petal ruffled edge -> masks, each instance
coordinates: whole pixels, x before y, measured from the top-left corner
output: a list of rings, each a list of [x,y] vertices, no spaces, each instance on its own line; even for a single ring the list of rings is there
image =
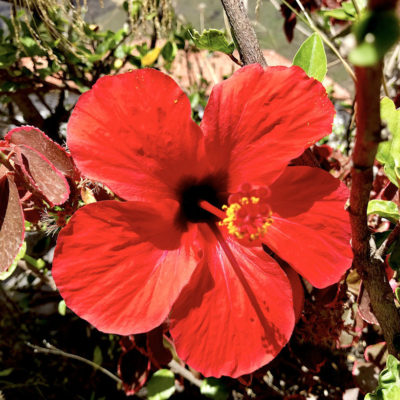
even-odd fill
[[[285,171],[271,187],[270,205],[273,213],[273,221],[262,241],[317,288],[323,288],[339,281],[345,272],[352,265],[352,252],[350,244],[350,234],[351,230],[348,212],[344,209],[348,198],[348,190],[344,184],[325,171],[318,168],[297,167],[287,167]]]
[[[177,185],[176,181],[184,171],[188,174],[195,174],[199,164],[195,162],[199,151],[199,140],[203,137],[200,128],[191,120],[190,101],[174,80],[162,72],[150,68],[131,71],[120,75],[101,77],[92,88],[80,97],[71,115],[67,128],[67,144],[78,167],[85,176],[105,184],[119,196],[127,200],[135,200],[144,201],[172,197],[171,188]]]
[[[234,378],[253,371],[268,363],[276,356],[289,340],[293,330],[295,319],[292,296],[292,287],[287,276],[271,257],[260,249],[249,249],[228,238],[226,242],[231,250],[238,264],[238,269],[233,267],[219,243],[211,240],[205,252],[205,259],[200,265],[174,305],[170,317],[171,326],[170,331],[174,341],[178,355],[192,367],[206,376],[220,377],[226,375]],[[206,240],[210,241],[210,234]]]
[[[201,126],[206,138],[206,149],[210,162],[216,169],[230,168],[230,191],[235,192],[243,181],[255,184],[270,184],[278,177],[290,160],[300,155],[304,150],[331,131],[335,111],[322,84],[314,79],[308,77],[301,68],[295,66],[289,67],[267,67],[263,69],[258,63],[241,68],[231,77],[214,87],[205,111]]]
[[[80,209],[75,213],[66,227],[60,232],[55,252],[52,273],[57,286],[68,307],[81,317],[102,331],[124,335],[149,331],[162,323],[167,317],[171,307],[183,288],[189,280],[201,257],[199,250],[195,244],[195,231],[177,233],[170,220],[166,221],[146,204],[130,202],[105,201],[88,205]],[[168,249],[160,249],[159,235],[167,235],[165,244]],[[155,232],[151,234],[148,228],[152,225]],[[172,216],[171,204],[166,206]],[[171,242],[175,242],[175,249],[171,249]],[[143,226],[146,216],[148,221]]]

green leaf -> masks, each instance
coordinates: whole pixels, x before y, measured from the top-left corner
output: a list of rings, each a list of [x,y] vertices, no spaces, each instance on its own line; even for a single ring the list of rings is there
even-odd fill
[[[177,45],[174,43],[176,42],[168,41],[163,47],[161,51],[161,54],[164,59],[168,62],[172,62],[175,58],[178,50]]]
[[[201,394],[202,394],[207,397],[216,400],[225,400],[228,398],[229,394],[227,388],[221,382],[221,381],[215,378],[207,378],[205,379],[204,379],[201,385],[200,390]]]
[[[357,13],[352,1],[346,1],[341,4],[341,8],[338,8],[330,10],[324,11],[322,12],[324,16],[326,16],[341,20],[352,21],[356,20],[357,14]]]
[[[381,118],[387,125],[387,127],[391,134],[390,140],[380,143],[378,149],[376,157],[377,160],[384,165],[384,171],[392,183],[399,187],[400,171],[400,110],[396,110],[394,102],[386,97],[381,100]]]
[[[378,386],[374,393],[370,393],[365,396],[365,400],[398,400],[400,397],[400,363],[394,356],[389,354],[387,360],[386,364],[386,368],[380,373],[379,377]]]
[[[395,271],[399,271],[400,269],[400,243],[396,241],[394,245],[388,260],[389,266]]]
[[[352,1],[351,0],[349,1],[343,2],[341,5],[345,12],[351,15],[357,16],[356,15],[356,10]]]
[[[371,200],[368,204],[367,214],[377,214],[395,223],[399,220],[400,216],[397,204],[391,201],[379,200]]]
[[[0,44],[0,56],[2,56],[10,54],[14,52],[14,53],[18,50],[13,45],[5,43],[1,43],[3,44]]]
[[[195,30],[194,29],[191,35],[194,42],[197,48],[212,51],[219,51],[228,54],[232,54],[235,48],[234,42],[228,42],[225,36],[224,32],[216,29],[210,29],[208,30],[203,30],[202,34]]]
[[[398,39],[400,35],[400,31],[399,22],[394,11],[375,11],[373,12],[364,12],[359,21],[354,25],[353,32],[356,37],[358,45],[349,55],[349,59],[354,65],[366,67],[374,65],[378,63],[392,46]]]
[[[142,7],[142,1],[140,0],[133,0],[131,5],[132,9],[131,13],[132,17],[136,17],[139,13]]]
[[[0,377],[4,377],[8,376],[13,372],[14,368],[6,368],[8,369],[0,370]]]
[[[325,11],[322,12],[324,16],[330,17],[333,18],[340,20],[349,21],[354,21],[356,18],[354,14],[349,14],[342,8],[336,8],[338,9],[334,9]]]
[[[300,67],[305,71],[308,76],[316,79],[322,82],[327,72],[327,60],[324,48],[322,41],[320,37],[317,33],[314,33],[303,43],[297,52],[293,60],[293,65],[296,65]]]
[[[400,287],[397,287],[395,290],[395,296],[398,302],[400,303]]]
[[[88,61],[93,63],[97,61],[99,61],[105,56],[102,54],[93,54],[88,56],[87,55],[87,59]]]
[[[38,269],[42,269],[46,266],[46,262],[41,258],[36,259],[32,257],[27,254],[24,254],[23,259],[33,266],[37,268]]]
[[[103,361],[102,351],[101,350],[99,346],[96,346],[94,349],[93,362],[99,365],[101,365]]]
[[[61,300],[58,304],[58,311],[60,315],[65,316],[66,314],[66,304],[64,300]]]
[[[119,45],[114,51],[114,55],[116,58],[123,59],[127,54],[125,50],[126,50],[126,47],[123,45]]]
[[[15,46],[5,43],[4,44],[0,44],[0,68],[4,68],[9,66],[13,64],[17,59],[17,49]]]
[[[176,390],[175,385],[175,378],[173,372],[167,369],[160,369],[153,374],[147,385],[148,395],[148,400],[165,400],[172,396]]]
[[[27,55],[31,57],[36,56],[43,56],[44,52],[33,38],[29,36],[24,36],[26,37],[21,37],[19,40],[21,44],[22,44]]]

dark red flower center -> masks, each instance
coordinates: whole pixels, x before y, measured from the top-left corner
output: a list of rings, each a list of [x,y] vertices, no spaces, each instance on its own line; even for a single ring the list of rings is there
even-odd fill
[[[220,209],[227,199],[224,188],[225,186],[221,180],[213,177],[209,177],[199,181],[197,181],[190,179],[183,181],[178,190],[178,196],[181,208],[181,214],[180,216],[183,223],[190,222],[194,223],[205,222],[214,222],[219,221],[217,217],[201,207],[199,205],[201,201],[205,201]]]
[[[254,186],[247,183],[242,184],[238,192],[230,195],[228,198],[226,191],[221,190],[221,180],[209,177],[201,180],[186,179],[179,187],[178,194],[181,208],[180,215],[181,222],[185,225],[189,222],[194,223],[202,223],[217,224],[226,228],[229,234],[234,236],[239,239],[246,239],[253,241],[263,236],[273,221],[272,216],[272,212],[268,203],[268,198],[270,194],[269,188],[265,187]]]

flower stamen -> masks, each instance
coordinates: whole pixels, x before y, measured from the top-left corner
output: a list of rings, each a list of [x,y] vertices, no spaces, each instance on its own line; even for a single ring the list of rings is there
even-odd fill
[[[229,206],[225,205],[221,208],[225,211],[226,217],[218,224],[226,227],[229,234],[233,235],[239,239],[247,239],[253,241],[261,237],[267,232],[268,228],[273,222],[271,209],[267,202],[270,192],[267,187],[254,188],[248,184],[243,184],[240,191],[230,196],[228,200]]]

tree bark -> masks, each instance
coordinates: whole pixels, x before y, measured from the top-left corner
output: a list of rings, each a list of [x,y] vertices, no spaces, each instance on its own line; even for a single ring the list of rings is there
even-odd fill
[[[20,111],[26,123],[38,127],[39,129],[43,129],[44,123],[44,119],[36,108],[31,100],[27,95],[16,93],[11,93],[9,95],[14,103],[16,104]]]
[[[373,182],[373,167],[376,154],[381,137],[380,100],[382,72],[382,62],[372,67],[356,67],[356,95],[357,111],[356,115],[357,129],[356,140],[353,155],[352,182],[349,211],[352,230],[352,244],[354,256],[354,265],[361,277],[369,295],[373,311],[382,329],[388,348],[389,353],[398,356],[398,342],[400,335],[400,315],[395,305],[393,292],[386,276],[384,263],[379,253],[372,251],[371,246],[372,237],[368,226],[367,209]],[[396,5],[396,1],[388,1],[370,0],[369,7],[372,11],[377,11],[390,5],[393,9]]]
[[[260,63],[263,67],[267,65],[266,61],[261,50],[254,30],[251,24],[245,7],[242,0],[221,0],[223,6],[227,15],[230,25],[232,29],[232,33],[236,41],[241,60],[244,65],[255,63]]]

